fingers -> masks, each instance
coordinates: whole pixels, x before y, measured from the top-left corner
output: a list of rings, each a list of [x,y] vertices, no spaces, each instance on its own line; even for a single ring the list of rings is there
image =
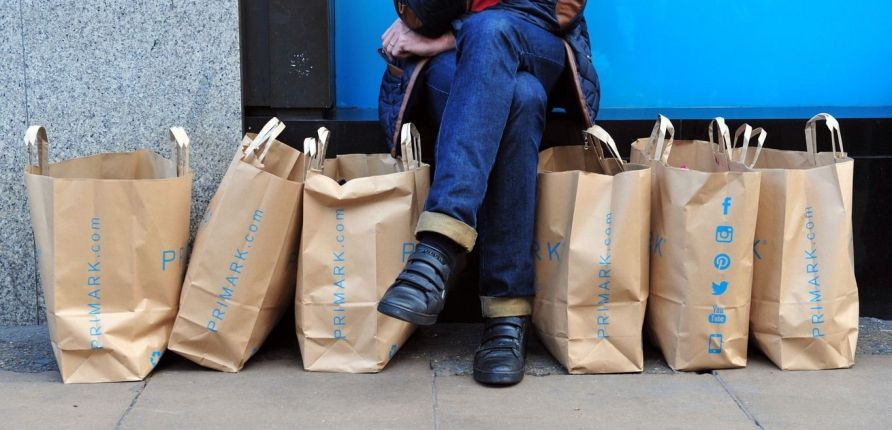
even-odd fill
[[[383,34],[381,38],[382,42],[382,46],[386,51],[388,47],[395,35],[395,33],[391,27]]]
[[[392,44],[394,38],[394,34],[390,33],[386,33],[382,39],[382,48],[387,52]]]
[[[385,53],[390,57],[405,58],[415,55],[424,56],[431,56],[448,49],[445,42],[442,38],[434,39],[427,38],[416,33],[406,26],[398,18],[382,36],[382,47]]]
[[[396,57],[405,58],[413,55],[424,56],[430,56],[430,53],[435,50],[436,40],[427,38],[411,31],[401,34],[395,47],[396,52],[392,54]]]
[[[414,55],[424,55],[426,42],[431,40],[410,31],[400,34],[394,47],[396,52],[392,54],[396,57],[405,58]]]
[[[401,36],[398,34],[393,34],[388,40],[383,48],[389,55],[394,56],[399,50],[402,45],[401,40]]]
[[[403,50],[406,43],[406,39],[404,35],[397,32],[396,31],[388,41],[386,46],[384,48],[387,53],[393,57],[398,57]]]
[[[399,58],[406,58],[410,56],[411,54],[407,48],[404,44],[400,44],[398,43],[394,48],[392,53],[390,54],[394,57]]]
[[[399,33],[397,30],[398,23],[401,22],[398,18],[384,33],[381,37],[382,43],[382,47],[386,50],[388,49],[388,45],[392,43],[394,39]]]
[[[424,56],[427,47],[425,42],[431,41],[411,32],[408,33],[401,34],[394,40],[396,40],[389,52],[391,56],[399,58],[406,58],[415,55],[420,55]]]
[[[396,35],[393,39],[391,43],[389,43],[385,50],[390,56],[404,58],[401,55],[404,49],[405,42],[400,35]]]

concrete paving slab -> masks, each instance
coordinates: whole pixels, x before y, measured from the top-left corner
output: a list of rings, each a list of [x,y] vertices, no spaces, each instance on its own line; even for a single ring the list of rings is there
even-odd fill
[[[760,425],[767,429],[802,428],[819,429],[892,429],[892,410],[889,403],[892,392],[892,355],[857,355],[855,367],[851,369],[816,371],[781,371],[766,359],[750,360],[748,367],[743,369],[725,370],[716,372],[728,388]]]
[[[63,385],[58,372],[20,373],[0,370],[0,427],[8,429],[36,429],[43,428],[66,429],[112,429],[136,396],[143,385],[143,382],[98,384],[79,384]]]
[[[181,360],[154,374],[138,400],[122,422],[121,428],[300,428],[316,429],[337,428],[399,428],[416,429],[433,427],[432,390],[432,374],[428,361],[397,357],[381,374],[341,374],[304,372],[298,360],[263,360],[252,362],[239,374],[230,374],[198,368]]]
[[[575,376],[553,375],[546,377],[526,377],[522,383],[510,388],[493,388],[480,386],[467,376],[438,376],[435,381],[437,396],[437,416],[440,429],[490,429],[494,428],[527,429],[653,428],[668,429],[695,428],[751,429],[755,426],[722,387],[713,375],[681,374],[668,375],[654,374]]]
[[[410,356],[429,358],[432,367],[438,375],[471,375],[474,353],[480,341],[483,325],[478,324],[449,323],[419,328],[400,353]],[[568,375],[566,369],[554,359],[533,332],[529,343],[525,373],[536,376],[557,375]],[[645,356],[644,373],[653,374],[667,374],[673,372],[666,364],[659,352],[645,343]]]
[[[767,429],[799,427],[892,428],[892,418],[886,404],[892,392],[892,362],[889,321],[863,319],[856,367],[850,370],[815,372],[780,372],[755,348],[751,348],[749,368],[708,374],[678,373],[661,374],[659,352],[645,349],[649,371],[642,375],[567,376],[538,342],[531,342],[526,380],[518,386],[502,390],[478,386],[470,377],[472,359],[480,334],[480,324],[446,324],[420,329],[383,373],[376,375],[352,375],[303,372],[292,321],[284,321],[240,375],[206,370],[168,351],[146,384],[131,384],[63,385],[55,369],[46,326],[0,327],[0,428],[64,427],[77,428],[112,428],[119,420],[124,428],[174,427],[179,428],[283,427],[330,428],[432,428],[436,419],[442,428],[543,428],[641,427],[684,428],[720,425],[729,428],[754,428],[757,422]]]

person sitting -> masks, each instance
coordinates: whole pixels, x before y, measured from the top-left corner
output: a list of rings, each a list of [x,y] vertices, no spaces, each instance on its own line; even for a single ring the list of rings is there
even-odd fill
[[[585,1],[547,0],[474,0],[457,16],[446,15],[464,1],[399,0],[399,17],[382,36],[382,51],[390,63],[383,79],[378,111],[390,145],[395,149],[401,123],[424,114],[439,130],[436,138],[435,171],[425,208],[417,224],[416,235],[419,242],[402,271],[379,303],[378,312],[418,325],[435,324],[463,255],[477,246],[480,260],[479,284],[485,329],[474,359],[474,379],[484,384],[509,385],[522,381],[534,291],[533,242],[538,154],[551,107],[558,106],[580,122],[580,130],[591,125],[597,115],[600,93],[597,75],[591,61],[590,42],[582,13]],[[449,30],[437,35],[436,24]]]

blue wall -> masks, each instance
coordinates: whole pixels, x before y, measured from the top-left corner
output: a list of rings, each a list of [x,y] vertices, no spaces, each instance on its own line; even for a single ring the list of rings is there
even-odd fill
[[[586,13],[593,45],[593,59],[601,77],[603,89],[602,107],[606,115],[623,111],[651,119],[649,108],[695,111],[699,108],[798,108],[802,111],[828,107],[889,115],[892,102],[892,0],[854,0],[842,3],[828,0],[589,0]],[[336,0],[336,44],[337,102],[339,107],[375,108],[383,62],[376,52],[380,35],[396,17],[389,0]]]

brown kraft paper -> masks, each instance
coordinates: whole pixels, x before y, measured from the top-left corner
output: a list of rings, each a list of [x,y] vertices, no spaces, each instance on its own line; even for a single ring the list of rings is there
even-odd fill
[[[188,167],[188,138],[182,128],[171,128],[171,136],[175,143],[176,162],[143,150],[125,153],[106,153],[49,164],[46,133],[42,126],[31,126],[25,136],[30,161],[24,173],[39,260],[41,283],[46,299],[47,318],[52,346],[64,383],[91,383],[141,380],[149,374],[165,352],[176,312],[185,263],[184,251],[188,241],[192,174]]]

